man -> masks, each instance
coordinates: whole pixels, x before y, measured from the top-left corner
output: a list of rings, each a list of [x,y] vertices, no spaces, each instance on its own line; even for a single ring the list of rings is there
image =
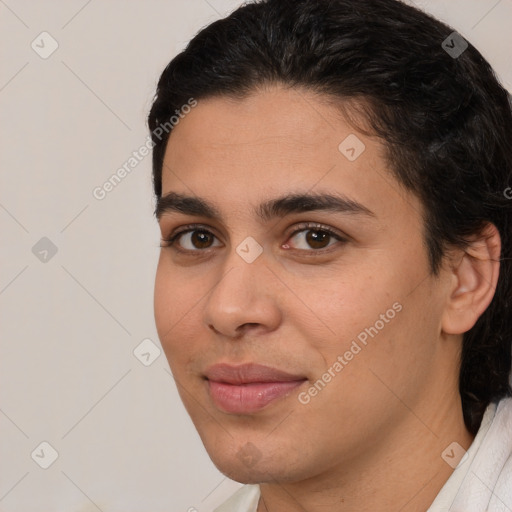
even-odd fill
[[[226,476],[246,484],[217,511],[485,511],[512,511],[512,404],[509,376],[511,367],[512,203],[505,192],[512,181],[512,116],[508,95],[478,51],[446,25],[396,0],[272,0],[248,4],[202,30],[163,72],[148,120],[153,140],[153,176],[162,244],[155,285],[155,317],[159,336],[184,404],[212,460]]]

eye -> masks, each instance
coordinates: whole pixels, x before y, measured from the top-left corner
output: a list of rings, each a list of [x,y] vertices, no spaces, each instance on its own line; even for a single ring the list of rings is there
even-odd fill
[[[295,238],[299,241],[298,247],[292,247],[302,250],[320,250],[331,246],[337,242],[343,242],[347,241],[344,237],[327,227],[317,224],[307,223],[303,224],[291,234],[290,239]],[[290,248],[290,246],[287,242],[283,247]]]
[[[163,238],[160,247],[174,247],[179,251],[184,251],[197,252],[214,247],[212,244],[216,236],[207,229],[200,226],[196,226],[193,228],[187,225],[184,229],[174,234],[168,239]],[[176,244],[177,240],[181,243]]]

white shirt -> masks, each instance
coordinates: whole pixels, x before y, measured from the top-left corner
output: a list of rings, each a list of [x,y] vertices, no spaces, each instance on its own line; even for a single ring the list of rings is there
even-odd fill
[[[487,407],[479,429],[471,446],[426,512],[512,512],[512,398],[506,398],[497,403],[492,403]],[[244,485],[225,502],[214,510],[214,512],[256,512],[260,495],[259,485]]]

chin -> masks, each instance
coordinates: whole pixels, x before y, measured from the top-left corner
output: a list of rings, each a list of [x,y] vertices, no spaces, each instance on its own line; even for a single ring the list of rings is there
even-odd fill
[[[225,471],[221,468],[217,466],[220,472],[232,480],[242,484],[258,484],[265,483],[269,481],[275,482],[275,479],[269,480],[268,476],[262,478],[259,473],[253,473],[249,470],[241,471]]]
[[[215,464],[219,471],[232,480],[244,484],[250,484],[273,483],[283,481],[280,474],[273,473],[260,468],[260,469],[244,467],[243,465],[230,464],[228,465]]]
[[[219,471],[229,478],[243,484],[253,484],[283,482],[291,482],[296,481],[301,478],[301,475],[292,473],[290,469],[291,465],[285,461],[281,462],[274,456],[261,454],[252,443],[248,442],[242,448],[235,452],[209,453],[211,459]]]

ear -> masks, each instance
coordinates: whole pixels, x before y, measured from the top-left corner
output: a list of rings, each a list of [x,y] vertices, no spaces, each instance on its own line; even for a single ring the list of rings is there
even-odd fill
[[[497,228],[488,222],[479,235],[475,235],[469,246],[463,251],[458,251],[450,259],[450,272],[452,276],[452,283],[442,321],[442,330],[448,334],[461,334],[470,330],[492,301],[496,288],[499,274],[501,247],[501,239]]]

